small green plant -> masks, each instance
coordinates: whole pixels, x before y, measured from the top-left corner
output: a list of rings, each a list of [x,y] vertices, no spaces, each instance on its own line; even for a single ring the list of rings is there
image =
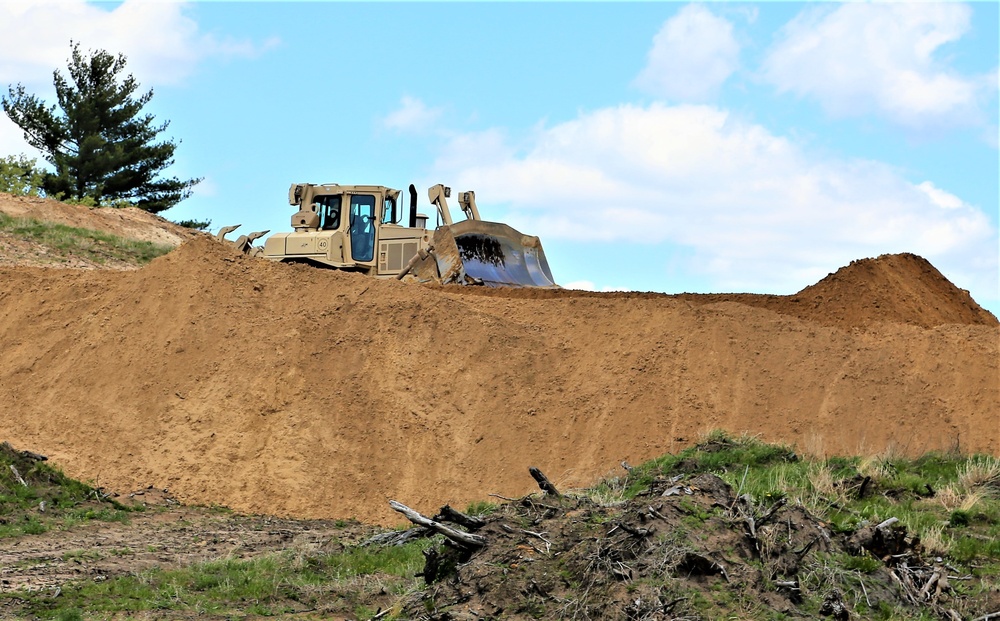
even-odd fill
[[[497,504],[484,501],[476,501],[469,504],[466,510],[466,514],[473,516],[484,516],[492,514],[499,508]]]
[[[685,499],[681,499],[678,504],[679,508],[690,517],[694,519],[698,523],[703,523],[710,519],[714,514],[711,512],[702,509],[693,503]]]
[[[859,556],[844,556],[841,562],[844,568],[851,571],[859,571],[866,574],[873,573],[883,566],[879,560],[867,555],[861,555]]]
[[[961,527],[968,526],[971,520],[971,512],[960,509],[954,509],[949,516],[949,525],[956,527]]]
[[[79,561],[96,560],[101,558],[101,554],[95,550],[88,550],[81,549],[77,550],[72,550],[67,552],[62,555],[62,559],[65,561]]]

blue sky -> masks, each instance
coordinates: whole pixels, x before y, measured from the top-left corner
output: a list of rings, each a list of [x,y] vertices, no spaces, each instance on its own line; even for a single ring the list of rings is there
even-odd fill
[[[756,3],[189,3],[155,2],[95,3],[63,1],[0,4],[0,85],[18,83],[49,98],[52,69],[65,66],[70,41],[128,55],[130,72],[155,94],[148,110],[172,123],[166,135],[180,141],[171,175],[205,177],[193,197],[163,215],[173,219],[212,219],[213,228],[241,222],[244,230],[289,230],[288,184],[296,182],[430,186],[439,181],[460,190],[475,189],[483,216],[541,237],[556,281],[574,287],[663,291],[792,293],[856,259],[894,252],[919,253],[996,314],[1000,314],[998,287],[998,57],[998,3],[838,4]],[[9,120],[0,117],[0,154],[32,153]]]

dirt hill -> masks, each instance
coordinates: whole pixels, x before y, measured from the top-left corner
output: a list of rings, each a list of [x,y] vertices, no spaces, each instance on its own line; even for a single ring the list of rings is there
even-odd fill
[[[167,488],[183,501],[227,505],[241,511],[307,517],[353,517],[382,522],[398,522],[385,500],[395,498],[416,506],[462,505],[492,492],[514,496],[527,491],[523,470],[537,465],[562,487],[588,484],[626,459],[633,463],[695,443],[699,433],[715,428],[754,433],[818,454],[959,448],[1000,454],[1000,354],[998,322],[918,256],[894,255],[856,262],[794,296],[606,294],[425,287],[243,257],[203,235],[140,270],[128,272],[0,268],[0,386],[0,422],[10,442],[47,454],[70,473],[112,489]]]
[[[185,241],[197,237],[199,233],[137,208],[93,208],[80,205],[72,205],[45,198],[18,196],[0,193],[0,213],[13,218],[20,218],[106,232],[123,238],[176,247]],[[56,251],[42,243],[0,230],[0,266],[29,266],[60,267],[80,269],[134,269],[135,265],[124,261],[110,260],[98,263],[85,256]]]

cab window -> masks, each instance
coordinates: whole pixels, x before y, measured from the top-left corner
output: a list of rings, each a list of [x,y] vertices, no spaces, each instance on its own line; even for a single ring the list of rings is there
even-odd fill
[[[350,216],[350,237],[352,256],[355,261],[368,262],[373,259],[375,242],[376,200],[373,195],[355,195],[351,197]]]
[[[384,199],[383,213],[381,222],[384,224],[393,224],[398,223],[399,219],[397,212],[397,207],[395,199],[390,196],[386,196]]]
[[[340,227],[341,215],[341,195],[325,195],[316,197],[315,196],[314,203],[319,205],[317,212],[320,219],[320,229],[327,230],[335,230]]]

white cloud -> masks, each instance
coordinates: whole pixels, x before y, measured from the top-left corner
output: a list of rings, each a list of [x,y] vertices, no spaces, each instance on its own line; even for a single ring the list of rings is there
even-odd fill
[[[646,65],[634,82],[638,87],[656,96],[676,101],[704,101],[713,95],[724,82],[739,66],[739,46],[734,38],[732,24],[724,18],[717,17],[701,5],[686,5],[672,18],[666,21],[654,38],[652,47],[648,54]]]
[[[255,55],[277,43],[275,39],[258,46],[246,40],[223,38],[201,31],[196,21],[185,14],[187,4],[180,2],[144,2],[140,0],[127,0],[111,10],[79,0],[60,0],[44,2],[0,2],[0,83],[51,84],[52,73],[57,67],[65,73],[66,62],[70,55],[70,40],[79,42],[84,50],[103,49],[115,54],[122,53],[128,57],[127,71],[133,74],[143,87],[179,83],[192,73],[199,62],[208,57],[242,57]]]
[[[43,160],[41,152],[29,146],[23,139],[23,131],[4,114],[0,108],[0,157],[23,154],[30,158],[37,159],[36,164],[42,167],[46,165]]]
[[[938,188],[928,180],[917,185],[917,188],[924,192],[933,203],[942,208],[949,209],[957,209],[965,206],[964,202],[958,197],[952,194]]]
[[[243,40],[223,38],[201,31],[197,23],[185,13],[186,3],[127,0],[113,9],[77,0],[59,0],[35,2],[0,2],[0,94],[6,95],[7,84],[23,83],[32,92],[47,100],[53,99],[52,74],[57,67],[65,76],[71,40],[79,42],[84,51],[103,49],[113,54],[124,53],[128,60],[126,72],[135,76],[142,89],[181,82],[194,72],[200,62],[211,57],[252,57],[277,44],[276,38],[259,45]],[[4,115],[0,113],[0,154],[24,153],[40,159],[40,154],[25,143],[20,130]]]
[[[804,151],[788,140],[712,106],[652,104],[646,107],[627,105],[594,111],[549,128],[537,128],[526,148],[519,151],[503,144],[491,144],[484,159],[475,137],[463,136],[447,144],[435,166],[435,177],[450,179],[455,187],[472,188],[492,205],[507,204],[507,220],[518,229],[545,238],[564,238],[598,246],[617,242],[642,245],[671,244],[685,248],[691,262],[683,269],[704,275],[715,289],[789,292],[854,259],[893,252],[915,252],[979,288],[984,297],[997,297],[997,232],[984,212],[926,181],[917,186],[883,163],[859,160],[830,160]]]
[[[828,7],[810,7],[787,24],[768,53],[761,74],[781,91],[814,98],[833,116],[848,116],[877,112],[894,122],[913,127],[964,124],[982,122],[981,104],[983,99],[995,95],[996,76],[963,76],[935,57],[942,45],[959,40],[970,28],[971,9],[967,5],[952,3],[846,3]]]
[[[419,99],[404,95],[401,99],[399,108],[387,115],[383,120],[383,127],[401,132],[414,132],[419,133],[430,129],[435,123],[442,113],[441,108],[431,108]]]

